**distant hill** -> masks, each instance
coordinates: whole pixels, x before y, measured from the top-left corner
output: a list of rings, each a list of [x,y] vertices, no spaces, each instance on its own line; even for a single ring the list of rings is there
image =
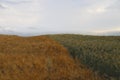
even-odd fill
[[[9,27],[8,29],[0,26],[0,34],[13,35],[26,36],[34,36],[39,35],[52,34],[60,34],[60,32],[38,32],[40,33],[36,32],[18,32],[14,30],[9,30]],[[120,31],[111,31],[109,32],[99,32],[101,33],[97,32],[99,33],[93,32],[81,32],[77,33],[77,32],[73,34],[89,35],[93,35],[106,36],[120,36]],[[72,34],[70,32],[67,34]],[[63,33],[65,32],[61,32],[61,34]]]
[[[106,35],[111,35],[116,36],[120,36],[120,31],[116,32],[107,32]]]
[[[98,35],[102,35],[105,36],[103,35],[108,36],[120,36],[120,31],[112,31],[108,32],[98,33]]]
[[[8,30],[0,29],[0,34],[2,34],[6,35],[4,34],[9,35],[17,35],[21,34],[21,33],[10,30]]]

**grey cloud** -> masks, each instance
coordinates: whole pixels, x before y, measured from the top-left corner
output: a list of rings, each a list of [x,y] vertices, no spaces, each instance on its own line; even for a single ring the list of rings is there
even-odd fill
[[[15,31],[10,29],[6,29],[9,27],[6,27],[0,26],[0,34],[4,34],[11,35],[20,35],[21,33]]]
[[[3,9],[7,8],[1,4],[0,3],[0,8]]]
[[[17,2],[9,2],[7,3],[14,4],[18,4],[29,3],[31,1],[19,1]]]
[[[10,27],[6,27],[0,26],[0,30],[5,31],[11,30],[8,28]]]
[[[15,0],[17,1],[13,0],[0,0],[0,2],[10,4],[17,4],[28,3],[32,1],[33,0]]]
[[[117,1],[112,5],[107,8],[107,9],[112,10],[119,10],[120,12],[120,0]]]
[[[40,28],[37,27],[33,27],[31,26],[26,29],[35,30]]]

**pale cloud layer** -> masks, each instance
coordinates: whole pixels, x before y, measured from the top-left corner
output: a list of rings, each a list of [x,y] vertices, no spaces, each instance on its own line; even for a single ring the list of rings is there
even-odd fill
[[[71,33],[88,32],[93,32],[112,31],[120,31],[120,0],[0,0],[0,30],[12,30],[16,32],[33,33],[31,32],[42,33],[61,32],[67,33],[67,32]]]

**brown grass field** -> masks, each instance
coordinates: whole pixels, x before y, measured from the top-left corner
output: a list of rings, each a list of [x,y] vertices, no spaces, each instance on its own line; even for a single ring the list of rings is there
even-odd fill
[[[28,37],[9,36],[5,35],[0,35],[0,80],[103,80],[98,75],[94,73],[89,69],[87,69],[84,65],[80,64],[78,65],[70,56],[67,50],[62,46],[58,43],[53,40],[48,38],[44,36]]]

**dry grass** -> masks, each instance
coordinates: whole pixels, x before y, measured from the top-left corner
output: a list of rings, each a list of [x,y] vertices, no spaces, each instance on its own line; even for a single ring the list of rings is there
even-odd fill
[[[48,38],[43,36],[35,37],[28,37],[24,38],[15,36],[2,36],[1,34],[0,39],[0,80],[102,80],[90,70],[89,70],[82,65],[79,65],[75,64],[74,60],[70,57],[68,51],[62,46],[56,42]],[[82,67],[79,67],[80,66]]]

